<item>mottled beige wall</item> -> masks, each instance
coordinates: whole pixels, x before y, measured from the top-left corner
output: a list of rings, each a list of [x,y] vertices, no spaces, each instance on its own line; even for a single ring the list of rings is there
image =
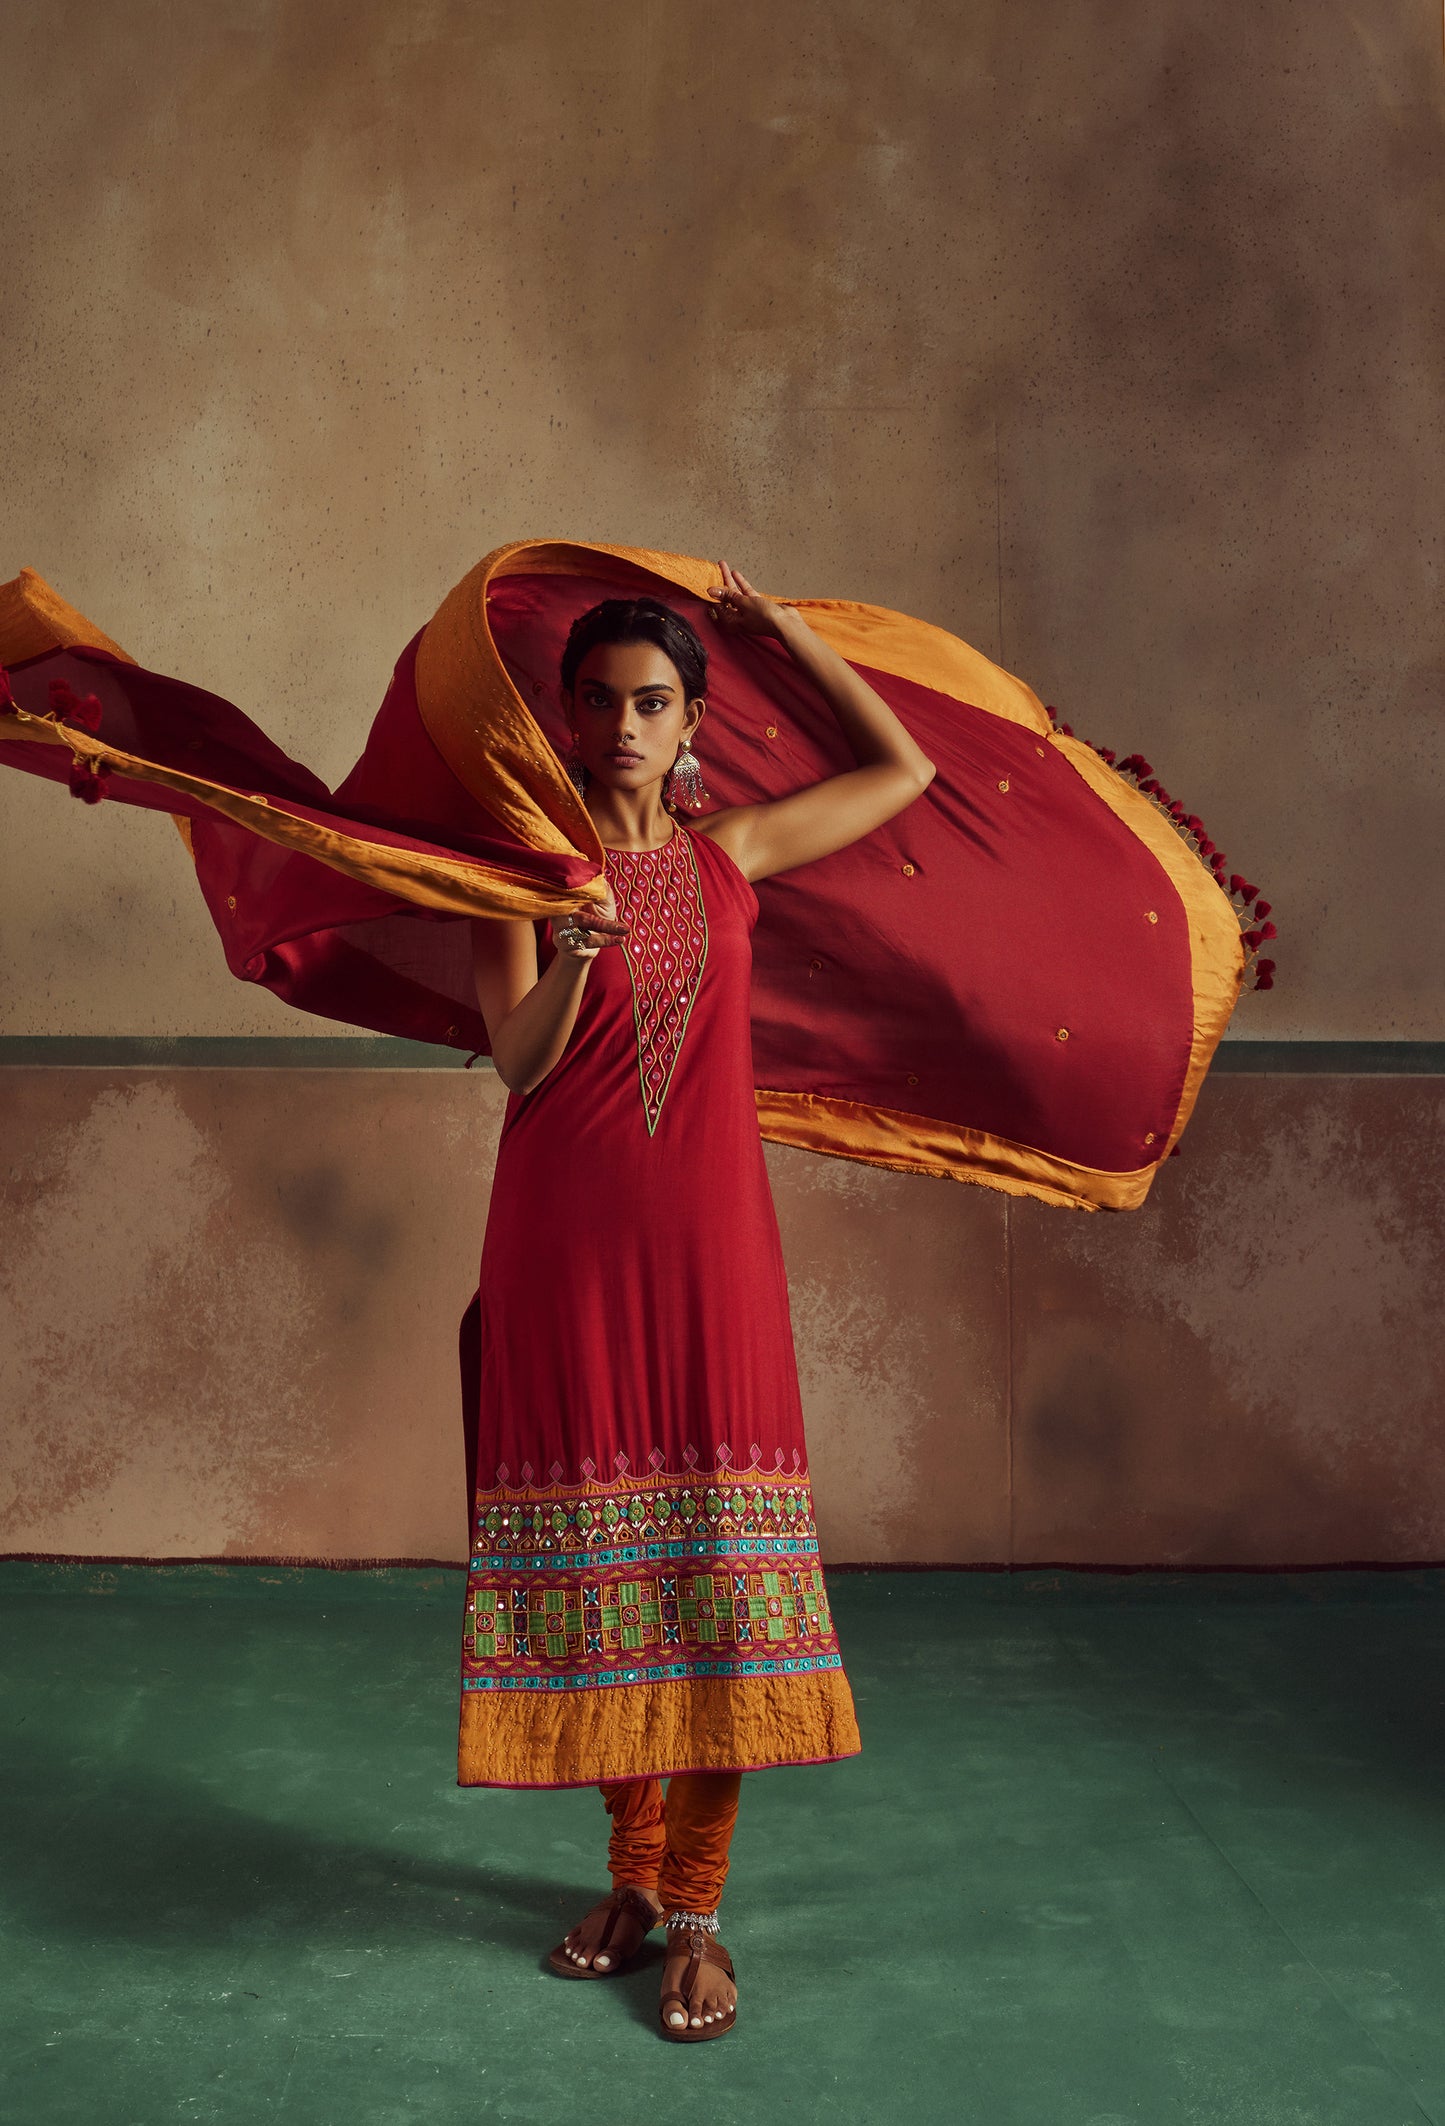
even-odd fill
[[[9,1],[0,30],[6,211],[3,573],[29,562],[145,660],[226,693],[332,780],[349,764],[399,648],[473,559],[506,536],[561,532],[731,555],[774,589],[880,599],[940,620],[1023,673],[1089,737],[1143,749],[1277,903],[1281,985],[1244,1003],[1235,1031],[1287,1037],[1445,1036],[1439,824],[1440,497],[1445,488],[1440,16],[1425,0],[1368,0],[1348,9],[1263,0],[1208,11],[1149,0],[733,0],[554,0],[521,10],[472,0]],[[0,1027],[18,1033],[270,1033],[308,1024],[226,976],[173,835],[163,823],[4,780]]]
[[[1209,1081],[1185,1147],[1138,1214],[1088,1216],[770,1146],[825,1553],[832,1561],[1153,1563],[1184,1566],[1438,1559],[1445,1551],[1445,1445],[1438,1386],[1445,1363],[1445,1239],[1437,1179],[1445,1153],[1445,1080],[1227,1077]],[[466,1530],[454,1333],[474,1280],[502,1099],[494,1076],[445,1072],[12,1070],[0,1106],[0,1401],[0,1553],[461,1558]]]
[[[1243,1002],[1234,1032],[1263,1038],[1444,1039],[1439,498],[1445,491],[1445,305],[1440,12],[1418,0],[1180,8],[1154,0],[818,0],[556,0],[522,11],[469,0],[11,2],[0,25],[7,240],[0,399],[6,576],[28,562],[145,660],[228,695],[332,781],[351,763],[398,651],[464,569],[501,539],[558,532],[731,556],[773,589],[889,602],[943,622],[1030,679],[1087,737],[1143,750],[1277,904],[1280,986]],[[1440,1332],[1439,1081],[1216,1078],[1144,1213],[1091,1219],[771,1148],[827,1549],[834,1559],[1264,1562],[1441,1556]],[[458,1555],[461,1520],[452,1340],[478,1255],[501,1089],[487,1073],[4,1072],[3,1548],[126,1554]],[[0,1033],[183,1036],[331,1031],[228,977],[171,828],[0,776]]]

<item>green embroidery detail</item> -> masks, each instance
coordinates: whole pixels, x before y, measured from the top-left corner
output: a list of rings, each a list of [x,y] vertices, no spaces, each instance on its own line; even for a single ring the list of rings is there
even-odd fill
[[[838,1664],[836,1641],[817,1545],[807,1476],[749,1470],[696,1476],[664,1471],[571,1487],[489,1492],[478,1499],[464,1633],[465,1688],[599,1685],[618,1680],[618,1664],[637,1663],[639,1676],[657,1673],[789,1673]]]

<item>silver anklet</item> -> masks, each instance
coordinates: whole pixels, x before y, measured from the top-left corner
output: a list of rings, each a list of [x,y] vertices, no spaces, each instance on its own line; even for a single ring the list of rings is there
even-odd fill
[[[689,1930],[698,1930],[714,1935],[720,1931],[717,1911],[705,1914],[682,1911],[672,1911],[665,1914],[664,1924],[668,1928],[685,1928]]]

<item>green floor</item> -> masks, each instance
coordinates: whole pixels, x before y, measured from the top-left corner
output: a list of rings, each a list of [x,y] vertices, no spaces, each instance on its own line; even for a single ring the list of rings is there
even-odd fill
[[[516,2126],[761,2126],[902,2119],[979,2126],[1396,2126],[1445,2119],[1445,1573],[1179,1578],[1078,1575],[837,1575],[834,1596],[866,1745],[856,1761],[748,1778],[725,1911],[742,1994],[739,2028],[715,2046],[676,2048],[654,2036],[657,1959],[609,1984],[564,1985],[539,1960],[602,1885],[603,1810],[594,1793],[461,1792],[452,1784],[459,1577],[437,1572],[338,1575],[257,1568],[116,1569],[0,1564],[3,1743],[0,2114],[11,2126],[281,2120],[304,2126],[500,2121]]]

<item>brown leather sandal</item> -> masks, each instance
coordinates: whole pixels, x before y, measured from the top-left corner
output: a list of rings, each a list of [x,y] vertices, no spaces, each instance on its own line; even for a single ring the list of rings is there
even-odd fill
[[[735,1981],[735,1972],[729,1953],[713,1936],[700,1930],[687,1933],[686,1942],[689,1958],[681,1983],[681,1990],[668,1989],[660,1996],[659,2013],[662,2034],[671,2041],[696,2042],[712,2039],[727,2033],[736,2023],[736,2004],[711,2024],[692,2025],[692,1989],[705,1966],[711,1964]],[[675,2003],[689,2019],[683,2027],[669,2025],[668,2009]]]
[[[548,1964],[558,1975],[575,1979],[606,1979],[615,1976],[633,1963],[647,1936],[660,1921],[662,1914],[650,1904],[644,1892],[633,1884],[615,1890],[585,1915],[581,1925],[598,1913],[608,1913],[606,1924],[587,1965],[578,1965],[568,1956],[565,1941],[549,1952]],[[594,1968],[596,1955],[609,1948],[623,1914],[628,1914],[642,1926],[642,1933],[633,1948],[601,1970]]]

